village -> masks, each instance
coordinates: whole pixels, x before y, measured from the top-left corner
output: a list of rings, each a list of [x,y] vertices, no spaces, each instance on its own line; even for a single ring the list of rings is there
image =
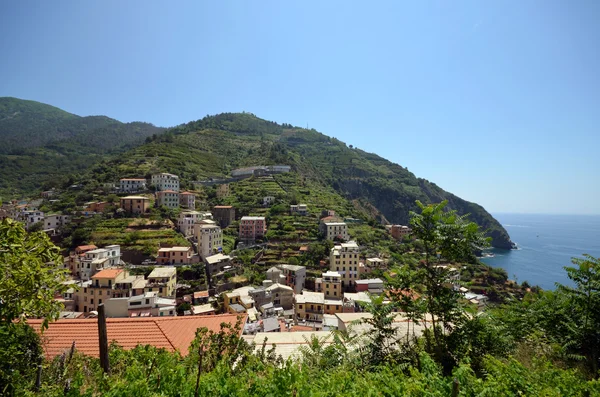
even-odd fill
[[[41,230],[52,238],[59,236],[63,228],[78,219],[100,216],[109,205],[116,205],[115,213],[130,217],[144,217],[152,206],[179,210],[175,229],[189,245],[172,245],[159,243],[154,254],[138,263],[124,260],[120,245],[114,244],[99,247],[93,244],[78,245],[64,257],[64,266],[70,275],[69,290],[55,298],[65,305],[60,320],[50,326],[49,333],[58,332],[60,321],[95,318],[100,307],[112,326],[117,326],[123,322],[111,323],[111,319],[195,318],[199,320],[209,316],[229,314],[231,320],[243,316],[244,320],[242,333],[248,341],[263,341],[265,333],[290,333],[286,336],[269,337],[270,342],[281,346],[281,353],[288,356],[297,350],[288,348],[290,344],[297,347],[307,335],[327,336],[330,330],[344,330],[370,316],[363,308],[373,297],[382,296],[387,303],[390,291],[381,275],[388,269],[386,258],[365,255],[366,250],[353,239],[347,224],[361,220],[341,217],[332,209],[322,209],[318,214],[318,239],[330,247],[326,260],[319,261],[322,268],[315,276],[315,270],[293,263],[278,263],[271,265],[261,262],[269,226],[265,216],[238,216],[235,206],[218,204],[210,210],[197,210],[196,193],[180,190],[179,176],[167,173],[158,173],[149,178],[121,178],[119,183],[108,187],[120,195],[118,203],[104,201],[88,202],[80,210],[70,214],[47,214],[39,210],[45,203],[55,200],[59,192],[46,190],[37,201],[5,203],[0,211],[0,217],[18,220],[29,230]],[[216,185],[216,194],[222,197],[229,195],[229,182],[289,172],[289,166],[249,167],[232,172],[232,179],[225,181],[201,181],[198,185]],[[259,249],[251,261],[263,264],[261,282],[254,284],[240,276],[245,265],[235,254],[247,248]],[[469,302],[480,309],[486,304],[487,296],[470,292],[460,284],[460,269],[451,267],[448,280]],[[195,288],[178,276],[179,271],[190,266],[201,269],[205,283]],[[387,225],[388,235],[399,243],[411,240],[411,228],[405,225]],[[297,219],[307,219],[311,214],[308,204],[289,204],[288,215]],[[237,246],[229,252],[224,251],[224,230],[231,230],[232,225],[237,225],[236,236]],[[262,207],[267,208],[278,203],[275,196],[263,196]],[[398,313],[396,327],[409,327],[410,321]],[[303,244],[297,251],[304,254],[310,247]],[[426,323],[415,326],[417,337]],[[69,343],[67,338],[56,338],[56,343]],[[187,333],[194,334],[195,321]],[[60,351],[60,346],[54,346],[51,351]]]

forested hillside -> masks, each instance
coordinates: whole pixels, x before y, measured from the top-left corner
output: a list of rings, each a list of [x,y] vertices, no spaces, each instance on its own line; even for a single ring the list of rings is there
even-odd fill
[[[0,99],[0,184],[0,195],[11,196],[32,192],[45,187],[47,183],[60,184],[69,182],[68,175],[83,171],[107,155],[119,153],[142,143],[146,137],[162,133],[164,129],[143,122],[123,123],[105,116],[95,116],[81,117],[51,106],[37,102],[5,97]]]
[[[472,218],[493,238],[492,244],[499,248],[511,248],[510,238],[502,226],[479,205],[465,201],[428,181],[417,177],[405,168],[373,154],[348,146],[343,142],[315,131],[267,121],[248,113],[227,113],[208,117],[170,129],[165,135],[148,139],[148,143],[132,150],[127,155],[104,162],[93,170],[89,177],[100,182],[109,182],[125,176],[149,176],[151,172],[166,171],[179,175],[185,185],[191,188],[191,180],[228,177],[233,168],[255,165],[286,164],[292,165],[295,172],[317,184],[331,188],[363,212],[367,212],[380,221],[407,224],[410,212],[417,209],[415,201],[419,200],[426,203],[448,200],[450,209],[455,209],[462,214],[470,213]]]

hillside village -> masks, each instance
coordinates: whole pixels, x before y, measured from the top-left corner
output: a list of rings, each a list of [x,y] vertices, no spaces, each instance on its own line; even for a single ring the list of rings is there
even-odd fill
[[[28,230],[41,230],[65,249],[64,264],[72,279],[68,291],[57,298],[65,307],[62,317],[72,319],[94,317],[102,303],[108,318],[191,316],[227,313],[247,316],[242,333],[252,335],[263,332],[322,331],[344,328],[349,319],[358,320],[365,315],[363,306],[374,296],[386,297],[390,294],[385,277],[390,265],[417,256],[409,225],[379,226],[356,217],[356,213],[334,206],[330,208],[318,205],[326,199],[287,193],[286,188],[297,182],[291,167],[286,165],[248,167],[231,171],[231,178],[224,180],[193,181],[191,190],[183,190],[178,175],[162,172],[146,177],[128,177],[102,187],[103,200],[86,202],[75,211],[52,212],[46,209],[59,207],[63,191],[43,191],[39,199],[3,204],[0,215],[22,221]],[[445,264],[451,271],[448,280],[467,302],[481,310],[489,299],[487,288],[469,290],[460,274],[467,274],[459,264]],[[73,235],[93,221],[95,228],[80,245]],[[126,225],[121,232],[109,232],[113,224]],[[243,202],[252,192],[254,202]],[[153,250],[145,239],[145,233],[149,235]],[[209,207],[209,197],[217,205]],[[77,191],[80,187],[75,185],[68,188]],[[507,281],[500,276],[499,284]]]

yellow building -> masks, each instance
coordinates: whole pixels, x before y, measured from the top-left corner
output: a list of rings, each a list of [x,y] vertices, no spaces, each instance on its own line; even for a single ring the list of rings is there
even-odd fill
[[[330,265],[329,267],[331,271],[338,272],[341,276],[341,283],[342,289],[353,289],[357,280],[359,279],[359,262],[360,250],[356,242],[351,241],[349,242],[336,245],[331,249],[330,256]]]
[[[254,307],[254,299],[249,295],[249,291],[256,289],[258,287],[252,286],[245,286],[223,294],[224,298],[224,310],[230,313],[235,313],[239,312],[239,307],[233,305],[240,305],[246,310],[250,308]]]
[[[175,297],[177,279],[176,274],[176,267],[157,267],[152,271],[148,277],[148,281],[144,290],[146,292],[158,292],[159,297]]]
[[[116,285],[129,276],[128,272],[122,268],[108,268],[100,271],[92,276],[91,280],[83,282],[79,285],[79,289],[75,294],[75,310],[86,312],[97,311],[98,305],[114,297]]]
[[[302,292],[304,293],[295,295],[295,312],[297,320],[322,321],[324,312],[325,302],[324,293],[304,291]]]

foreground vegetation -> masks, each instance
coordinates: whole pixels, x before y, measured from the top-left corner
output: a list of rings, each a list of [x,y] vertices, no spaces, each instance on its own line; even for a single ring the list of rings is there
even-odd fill
[[[223,326],[219,333],[200,328],[188,352],[173,353],[147,346],[140,346],[130,352],[113,345],[110,352],[111,372],[103,373],[98,360],[81,355],[75,350],[49,361],[42,360],[40,338],[25,323],[22,314],[45,317],[50,321],[57,317],[60,306],[49,295],[36,292],[64,289],[60,271],[54,266],[45,264],[57,259],[58,251],[43,233],[27,234],[19,224],[6,219],[0,226],[0,310],[0,390],[6,395],[83,396],[190,396],[213,395],[268,396],[350,395],[467,396],[600,396],[600,260],[589,256],[573,260],[574,267],[565,268],[574,287],[558,285],[556,291],[531,291],[522,300],[515,299],[481,313],[474,312],[447,281],[448,271],[438,265],[443,261],[476,262],[473,252],[487,243],[475,224],[440,205],[419,205],[421,212],[412,214],[411,225],[425,253],[419,265],[399,264],[387,276],[391,302],[384,302],[383,297],[375,298],[363,308],[372,314],[367,334],[334,331],[334,343],[328,344],[316,338],[308,340],[296,361],[284,361],[267,345],[252,347],[239,338],[241,324]],[[426,327],[423,335],[398,334],[392,325],[397,310]]]

